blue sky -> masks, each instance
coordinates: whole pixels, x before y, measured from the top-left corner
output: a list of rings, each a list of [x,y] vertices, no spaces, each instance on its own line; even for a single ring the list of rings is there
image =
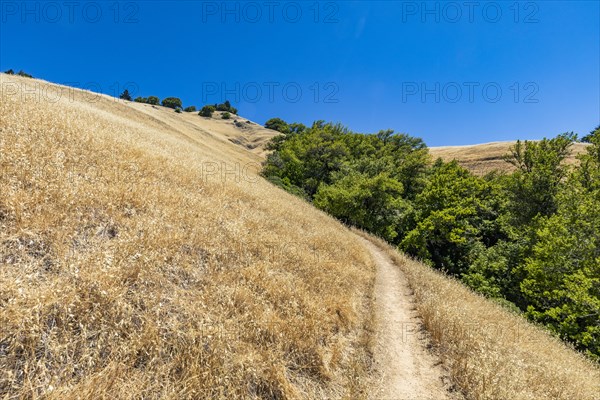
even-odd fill
[[[430,145],[455,145],[517,139],[535,139],[571,130],[584,135],[600,123],[600,1],[463,2],[378,1],[257,1],[228,2],[214,1],[118,1],[28,2],[0,0],[0,70],[20,69],[52,82],[67,83],[115,95],[126,87],[137,96],[180,97],[186,106],[229,100],[240,109],[240,114],[261,123],[276,115],[288,121],[309,124],[318,119],[340,122],[356,131],[369,133],[388,128],[423,138]]]

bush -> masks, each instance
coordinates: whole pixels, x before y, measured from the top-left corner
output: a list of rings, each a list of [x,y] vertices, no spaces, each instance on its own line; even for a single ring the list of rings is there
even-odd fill
[[[233,108],[228,100],[227,99],[224,103],[220,104],[215,104],[215,109],[218,111],[224,111],[237,115],[238,111],[234,106]]]
[[[14,75],[14,71],[11,69],[10,69],[5,72],[5,73],[9,75]]]
[[[167,97],[169,98],[165,98],[162,102],[162,106],[175,109],[178,108],[182,108],[182,102],[179,98],[173,97]]]
[[[225,120],[229,120],[231,118],[231,114],[228,112],[224,112],[221,117],[221,118]]]
[[[266,122],[264,126],[265,126],[265,128],[277,131],[281,133],[286,134],[290,132],[290,127],[288,123],[287,123],[283,120],[279,118],[272,118]]]
[[[210,118],[214,112],[215,111],[215,107],[213,106],[207,105],[203,107],[199,113],[200,116],[206,117]]]
[[[153,105],[159,105],[160,103],[160,99],[158,97],[154,96],[149,96],[147,99],[147,103]]]
[[[23,77],[29,78],[33,78],[33,76],[27,73],[26,73],[22,70],[20,70],[16,75]]]
[[[148,99],[144,97],[138,97],[134,99],[134,102],[143,103],[148,103]]]
[[[224,102],[226,103],[223,103],[216,105],[216,110],[219,111],[228,111],[230,106],[228,101]]]
[[[177,113],[181,113],[182,112],[181,108],[175,108],[175,112]]]
[[[189,106],[184,109],[185,112],[193,112],[197,111],[197,110],[195,106]]]
[[[131,96],[126,88],[123,93],[118,97],[123,100],[130,101],[132,100]]]

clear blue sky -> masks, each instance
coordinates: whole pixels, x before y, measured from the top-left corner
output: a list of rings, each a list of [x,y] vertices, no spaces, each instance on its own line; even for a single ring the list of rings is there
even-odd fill
[[[367,1],[228,2],[214,1],[122,1],[28,2],[0,0],[0,70],[21,69],[45,80],[61,83],[71,83],[113,95],[127,85],[135,95],[178,96],[187,105],[221,102],[227,98],[240,109],[240,114],[261,123],[276,115],[290,122],[310,123],[318,119],[341,122],[356,131],[368,133],[388,128],[422,137],[430,145],[455,145],[521,138],[534,139],[569,131],[586,134],[600,122],[600,7],[598,1],[475,2]]]

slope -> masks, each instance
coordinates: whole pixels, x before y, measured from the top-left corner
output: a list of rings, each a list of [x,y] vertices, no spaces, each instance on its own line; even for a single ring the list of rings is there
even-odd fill
[[[256,176],[261,156],[229,141],[236,132],[224,121],[206,121],[194,114],[176,114],[171,110],[121,101],[35,80],[1,74],[0,115],[0,398],[230,398],[364,398],[369,366],[368,344],[374,264],[355,236],[331,218]]]
[[[503,160],[503,156],[509,153],[510,147],[516,142],[493,142],[489,143],[463,146],[449,146],[431,147],[429,150],[434,159],[441,158],[445,161],[451,161],[455,159],[464,167],[478,175],[483,175],[494,170],[503,171],[513,171],[513,166]],[[577,155],[585,152],[586,144],[580,143],[574,143],[571,154],[566,161],[568,163],[575,163]]]

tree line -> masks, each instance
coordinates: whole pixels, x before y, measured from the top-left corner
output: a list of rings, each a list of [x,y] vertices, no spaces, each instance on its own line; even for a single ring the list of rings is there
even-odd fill
[[[183,104],[181,99],[176,97],[168,97],[162,100],[155,96],[143,97],[137,97],[133,100],[131,95],[126,88],[120,95],[119,98],[123,100],[155,105],[161,105],[164,107],[175,109],[175,112],[197,112],[197,108],[193,105],[183,108]],[[238,112],[237,108],[233,107],[227,99],[224,103],[211,105],[206,105],[199,111],[198,115],[205,117],[211,117],[215,111],[222,111],[224,112],[222,116],[223,119],[229,119],[230,114],[237,114]]]
[[[271,182],[305,199],[347,224],[364,229],[394,244],[402,251],[459,279],[474,290],[543,325],[593,359],[600,360],[600,126],[584,138],[590,145],[574,167],[563,163],[578,135],[569,132],[537,141],[517,141],[504,159],[515,167],[513,172],[492,172],[480,178],[453,161],[432,160],[427,147],[421,139],[387,130],[368,135],[353,132],[341,125],[317,121],[310,127],[275,118],[267,121],[266,127],[282,132],[269,143],[270,153],[264,163],[262,173]]]

